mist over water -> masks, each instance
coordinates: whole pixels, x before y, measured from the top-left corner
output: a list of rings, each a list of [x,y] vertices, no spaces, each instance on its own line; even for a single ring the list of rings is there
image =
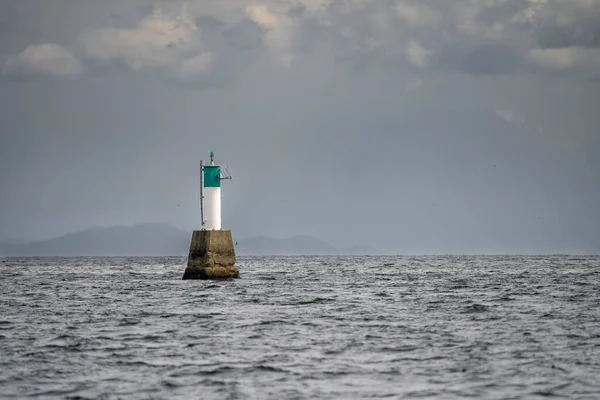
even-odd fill
[[[438,257],[239,257],[238,262],[243,279],[221,282],[181,280],[186,258],[11,258],[0,260],[0,386],[3,398],[204,398],[454,398],[468,396],[491,399],[551,396],[592,399],[600,397],[600,290],[600,257],[545,256],[442,256]]]

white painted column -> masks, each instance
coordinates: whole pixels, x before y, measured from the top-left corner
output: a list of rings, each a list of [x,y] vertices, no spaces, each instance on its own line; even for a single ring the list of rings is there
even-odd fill
[[[220,187],[204,187],[204,201],[206,221],[205,224],[204,229],[209,230],[221,230],[221,192]]]

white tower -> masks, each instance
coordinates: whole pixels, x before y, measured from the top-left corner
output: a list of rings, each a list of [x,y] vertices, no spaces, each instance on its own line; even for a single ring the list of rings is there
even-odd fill
[[[226,167],[216,166],[214,163],[214,152],[210,152],[210,164],[204,167],[201,160],[201,169],[200,173],[201,177],[201,212],[203,229],[208,230],[221,230],[221,180],[226,179],[231,179],[231,175]]]

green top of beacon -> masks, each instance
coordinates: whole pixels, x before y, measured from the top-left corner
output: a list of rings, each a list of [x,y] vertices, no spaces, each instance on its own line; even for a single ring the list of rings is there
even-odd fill
[[[214,166],[214,152],[210,151],[210,162],[208,166],[204,166],[203,177],[204,187],[208,188],[209,187],[221,187],[221,170],[220,166]]]

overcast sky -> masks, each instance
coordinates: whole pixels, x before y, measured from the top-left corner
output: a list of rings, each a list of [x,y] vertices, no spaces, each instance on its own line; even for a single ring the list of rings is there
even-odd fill
[[[188,231],[199,227],[198,160],[215,150],[217,162],[228,165],[234,179],[223,184],[223,225],[239,238],[262,234],[280,237],[309,233],[340,247],[366,243],[385,251],[401,253],[600,252],[600,0],[193,0],[189,1],[105,0],[2,0],[0,10],[0,238],[42,239],[95,226],[130,225],[143,222],[165,222]]]

